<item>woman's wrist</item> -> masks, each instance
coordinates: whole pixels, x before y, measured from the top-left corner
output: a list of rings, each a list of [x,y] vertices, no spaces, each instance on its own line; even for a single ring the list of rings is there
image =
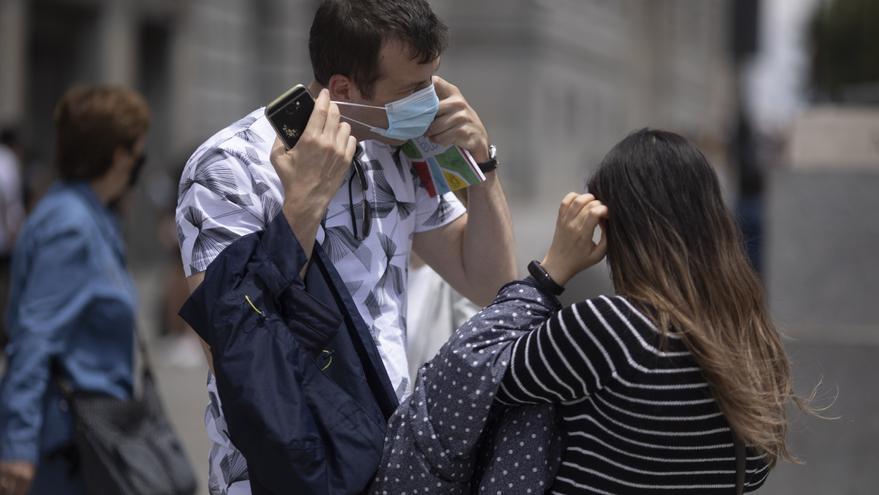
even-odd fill
[[[548,255],[539,263],[556,284],[560,286],[564,287],[568,281],[573,277],[568,272],[568,271],[559,266],[559,264],[553,260]]]
[[[528,266],[528,272],[530,273],[531,277],[541,291],[556,297],[560,295],[564,292],[564,287],[556,282],[552,277],[537,260],[532,260]]]

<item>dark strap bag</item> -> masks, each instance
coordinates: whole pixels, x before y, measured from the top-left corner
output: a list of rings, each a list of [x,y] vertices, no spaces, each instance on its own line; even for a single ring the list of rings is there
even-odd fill
[[[742,495],[744,492],[744,486],[746,470],[746,449],[744,444],[736,434],[734,443],[736,468],[736,495]]]
[[[158,394],[155,381],[143,342],[137,339],[143,361],[142,397],[129,400],[122,400],[105,394],[73,390],[59,378],[58,383],[71,406],[75,419],[74,444],[78,467],[90,495],[189,495],[195,493],[197,486],[195,474],[181,443],[167,417]]]

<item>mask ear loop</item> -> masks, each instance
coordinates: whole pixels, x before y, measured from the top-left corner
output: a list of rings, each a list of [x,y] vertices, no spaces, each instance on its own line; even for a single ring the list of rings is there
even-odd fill
[[[386,132],[388,129],[376,127],[361,121],[345,115],[341,115],[340,117],[348,121],[355,123],[364,127],[375,133]],[[386,111],[386,107],[355,103],[339,101],[332,101],[339,106],[347,106],[359,108],[364,108],[384,110]]]

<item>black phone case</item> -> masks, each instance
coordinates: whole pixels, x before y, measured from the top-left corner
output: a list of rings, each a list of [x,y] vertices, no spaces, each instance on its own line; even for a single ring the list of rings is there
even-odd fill
[[[287,149],[294,147],[298,141],[307,124],[314,107],[314,101],[304,86],[298,84],[276,99],[266,107],[265,114],[278,135],[284,143]]]

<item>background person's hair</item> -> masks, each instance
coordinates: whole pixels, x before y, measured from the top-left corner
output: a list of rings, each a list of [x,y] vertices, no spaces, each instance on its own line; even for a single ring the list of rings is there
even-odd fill
[[[762,286],[746,256],[739,230],[722,199],[717,176],[701,152],[680,135],[646,128],[631,134],[609,152],[588,183],[588,191],[605,204],[610,212],[604,231],[608,238],[607,258],[616,291],[649,309],[661,332],[678,331],[699,365],[723,414],[742,441],[767,454],[770,465],[781,457],[793,459],[786,446],[787,420],[786,407],[791,401],[805,408],[809,407],[793,393],[789,363],[779,335],[767,311]]]
[[[337,74],[344,75],[352,79],[362,93],[368,98],[372,96],[375,82],[380,78],[379,67],[379,54],[383,41],[398,40],[409,46],[413,59],[423,64],[431,62],[441,55],[447,44],[447,27],[435,14],[425,0],[324,0],[318,8],[310,31],[309,50],[315,80],[326,87],[331,76]]]
[[[113,154],[117,147],[133,148],[136,140],[146,134],[150,121],[150,114],[148,105],[142,96],[134,90],[118,86],[85,86],[73,88],[67,91],[56,106],[54,118],[56,137],[56,164],[60,178],[67,180],[92,180],[105,174],[112,165]]]

